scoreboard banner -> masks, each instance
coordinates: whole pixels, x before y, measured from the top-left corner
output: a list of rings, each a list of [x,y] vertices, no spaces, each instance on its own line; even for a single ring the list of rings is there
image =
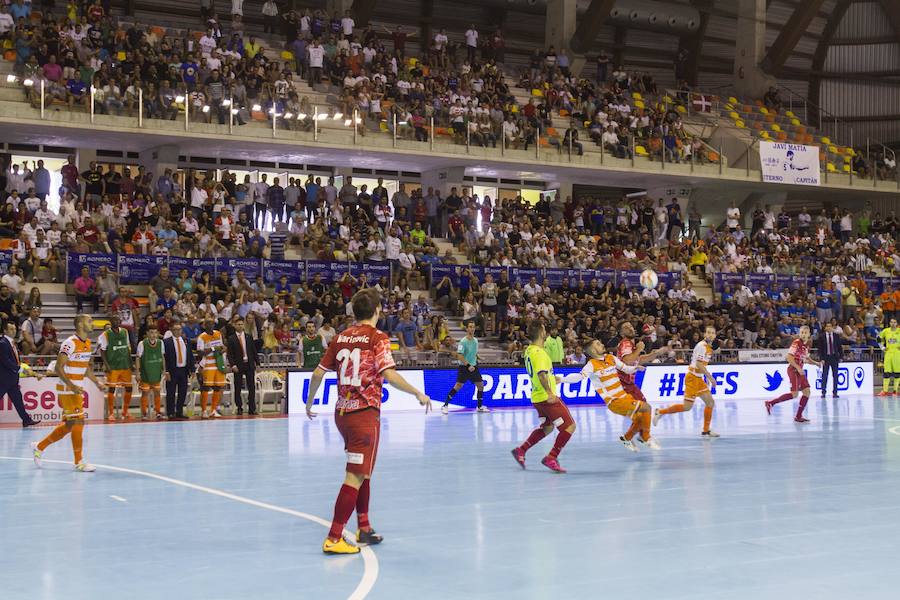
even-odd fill
[[[708,367],[717,384],[714,397],[723,400],[767,400],[790,390],[785,361],[753,364],[715,364]],[[484,404],[490,408],[526,407],[530,405],[530,379],[524,368],[481,368],[484,385]],[[636,382],[649,401],[673,401],[683,396],[687,365],[651,365],[636,374]],[[874,375],[872,362],[846,362],[840,364],[838,370],[838,391],[845,395],[872,395],[874,385]],[[440,402],[455,384],[457,369],[401,370],[404,377],[418,389],[423,389],[435,401]],[[288,414],[305,414],[305,397],[312,371],[288,371],[286,385]],[[592,388],[588,379],[575,384],[562,384],[557,388],[562,399],[572,405],[603,405],[602,399]],[[385,384],[382,397],[382,411],[421,410],[420,405],[414,397]],[[332,414],[337,382],[335,373],[327,373],[317,394],[314,410],[321,414]],[[474,386],[467,384],[451,402],[458,408],[475,408],[476,392]],[[818,367],[807,366],[806,373],[814,392],[821,392],[821,373]],[[580,367],[559,367],[553,370],[559,376],[580,371]]]

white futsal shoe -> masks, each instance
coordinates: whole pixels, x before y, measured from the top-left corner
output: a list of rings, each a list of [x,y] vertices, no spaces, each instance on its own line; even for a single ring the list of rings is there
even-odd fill
[[[651,437],[649,440],[642,440],[638,435],[638,441],[643,445],[651,450],[656,451],[661,450],[661,446],[656,439]]]
[[[33,459],[35,464],[37,468],[42,468],[41,458],[43,453],[38,447],[38,442],[32,442],[31,446],[33,453]]]
[[[632,440],[629,440],[623,437],[625,436],[620,436],[620,440],[626,449],[630,451],[635,453],[639,452],[639,449]]]
[[[96,467],[83,461],[75,465],[75,470],[81,472],[92,472],[96,471]]]

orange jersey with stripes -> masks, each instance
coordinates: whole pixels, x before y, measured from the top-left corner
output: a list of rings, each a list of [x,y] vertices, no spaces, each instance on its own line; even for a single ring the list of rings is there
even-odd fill
[[[637,371],[637,366],[627,365],[613,354],[609,353],[598,359],[593,358],[588,361],[581,371],[581,377],[590,379],[595,391],[608,402],[626,395],[619,376],[620,372],[630,375]]]
[[[65,340],[62,344],[59,353],[66,355],[67,359],[63,369],[69,379],[77,385],[81,386],[87,371],[90,367],[92,356],[91,340],[82,340],[78,336],[74,335]],[[68,386],[60,380],[57,386],[57,391],[68,391]]]
[[[197,337],[197,348],[198,352],[208,349],[219,349],[224,352],[224,344],[220,330],[214,330],[212,334],[208,334],[204,331]],[[216,360],[213,352],[211,352],[201,359],[201,364],[204,370],[217,370]]]
[[[695,347],[693,351],[690,364],[688,370],[689,373],[698,377],[703,377],[703,369],[711,362],[713,354],[713,349],[711,345],[702,339]]]

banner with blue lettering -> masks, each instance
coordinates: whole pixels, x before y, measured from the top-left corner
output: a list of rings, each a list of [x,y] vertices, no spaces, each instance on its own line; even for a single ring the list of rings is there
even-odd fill
[[[741,273],[716,273],[714,276],[714,291],[718,293],[722,292],[726,286],[729,286],[732,292],[736,291],[745,281],[745,276]]]
[[[658,274],[659,282],[665,284],[666,290],[671,289],[681,284],[682,280],[682,274],[678,272],[663,272]]]
[[[612,269],[596,269],[592,270],[581,270],[582,279],[589,285],[591,281],[595,279],[598,281],[598,285],[601,287],[607,282],[613,282],[614,285],[618,285],[618,282],[621,281],[620,274],[616,271]]]
[[[0,275],[7,273],[12,262],[12,251],[0,251]]]
[[[544,268],[544,277],[546,278],[551,289],[555,289],[561,287],[564,279],[568,277],[569,270],[560,268]]]
[[[263,272],[264,280],[268,283],[273,283],[278,281],[283,275],[286,276],[289,284],[300,284],[306,281],[306,263],[302,260],[273,260],[265,259],[263,262]]]
[[[775,276],[770,274],[751,273],[746,275],[746,286],[753,291],[761,291],[770,292],[775,282]]]
[[[373,285],[378,282],[383,278],[390,282],[391,267],[389,262],[384,261],[379,262],[355,263],[349,263],[349,271],[352,276],[359,279],[360,275],[365,274],[369,284]]]
[[[223,271],[231,275],[235,274],[239,271],[243,272],[246,278],[250,281],[255,281],[257,277],[261,274],[261,260],[254,258],[216,258],[216,264],[215,269],[217,273]]]
[[[871,290],[876,296],[882,294],[887,289],[891,289],[890,284],[891,280],[887,278],[873,277],[864,277],[863,280],[866,284],[869,290]]]
[[[135,284],[147,284],[153,277],[157,276],[161,268],[167,266],[169,257],[163,256],[121,254],[119,258],[118,266],[120,279],[120,283],[132,285]]]
[[[307,274],[310,279],[316,274],[320,275],[323,282],[334,283],[340,281],[344,274],[348,273],[350,268],[348,262],[328,261],[307,261]]]
[[[69,283],[74,282],[81,274],[82,267],[88,267],[91,276],[95,277],[101,266],[106,266],[111,272],[117,272],[117,255],[113,254],[97,253],[78,254],[69,252],[67,256],[67,279]]]
[[[440,282],[443,277],[448,277],[455,287],[459,287],[459,279],[462,272],[462,267],[457,265],[450,265],[439,263],[435,263],[431,265],[431,281],[433,286]]]
[[[495,283],[501,280],[501,274],[504,272],[508,272],[509,267],[504,266],[496,267],[486,266],[482,267],[481,282],[484,282],[486,275],[491,274]]]
[[[510,281],[512,284],[521,283],[523,286],[530,281],[533,276],[539,284],[543,280],[542,270],[537,268],[523,267],[514,266],[510,268]]]

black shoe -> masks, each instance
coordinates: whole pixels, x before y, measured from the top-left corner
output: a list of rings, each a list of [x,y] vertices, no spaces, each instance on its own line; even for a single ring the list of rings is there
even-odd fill
[[[251,409],[248,414],[251,416],[259,416],[259,414],[258,410],[254,409]]]
[[[366,531],[358,530],[356,538],[357,543],[371,545],[375,545],[379,544],[383,541],[383,537],[379,535],[373,530]]]
[[[243,414],[243,409],[242,407],[238,407],[236,413],[237,416],[242,416]]]
[[[832,396],[833,399],[839,399],[839,395],[836,393],[835,392]]]
[[[40,422],[30,419],[27,421],[23,422],[22,427],[25,428],[35,426],[37,426]]]

